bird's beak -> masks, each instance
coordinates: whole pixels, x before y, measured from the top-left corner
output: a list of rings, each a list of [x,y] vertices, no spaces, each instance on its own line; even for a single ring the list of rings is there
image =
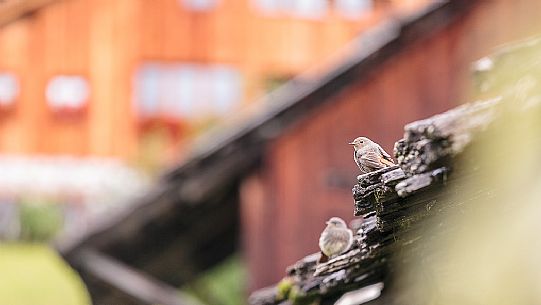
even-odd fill
[[[326,224],[329,225],[331,223],[328,221],[326,221]]]
[[[347,143],[350,145],[354,145],[354,143],[352,142]]]

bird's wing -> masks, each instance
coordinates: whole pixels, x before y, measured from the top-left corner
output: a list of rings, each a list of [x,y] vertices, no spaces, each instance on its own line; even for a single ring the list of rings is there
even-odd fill
[[[338,229],[340,230],[335,230],[333,233],[333,238],[338,241],[342,243],[347,244],[350,242],[351,237],[350,230],[348,229]]]
[[[343,253],[349,250],[353,244],[353,233],[351,229],[347,229],[346,231],[348,238],[348,243],[344,250],[341,252]]]
[[[384,159],[381,155],[375,152],[367,152],[361,156],[361,160],[363,164],[364,165],[371,168],[375,170],[387,167],[387,163],[383,163],[386,162],[390,162]]]
[[[340,248],[338,254],[344,253],[345,251],[349,250],[351,246],[353,241],[353,237],[352,232],[350,229],[341,229],[339,230],[335,230],[332,235],[334,242],[334,244],[338,247],[336,248]]]
[[[354,149],[353,156],[354,161],[359,168],[359,169],[363,170],[361,168],[361,166],[359,162],[358,156],[358,152],[355,150]]]
[[[395,165],[393,160],[392,158],[382,147],[378,145],[378,149],[382,156],[382,158],[381,162],[387,165],[387,166],[391,166]]]
[[[326,230],[325,234],[322,234],[320,240],[320,244],[325,245],[327,248],[332,249],[338,247],[342,247],[348,243],[350,235],[349,237],[347,230],[343,229],[328,229],[330,230]]]

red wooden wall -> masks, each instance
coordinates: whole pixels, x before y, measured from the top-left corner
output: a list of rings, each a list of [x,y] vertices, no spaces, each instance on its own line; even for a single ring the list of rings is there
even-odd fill
[[[541,11],[541,1],[522,0],[518,1],[487,1],[446,29],[425,40],[416,43],[381,66],[372,79],[355,82],[314,113],[307,119],[299,123],[273,143],[268,151],[263,168],[245,181],[241,191],[245,248],[250,278],[250,290],[276,282],[284,275],[285,268],[309,253],[318,252],[318,239],[326,219],[336,215],[351,221],[353,212],[351,188],[359,171],[352,159],[352,148],[345,143],[357,136],[365,135],[380,143],[388,152],[392,152],[394,142],[402,137],[404,124],[447,110],[464,100],[468,100],[470,63],[476,59],[491,52],[493,47],[503,42],[526,36],[539,31],[540,20],[536,20],[535,12]]]
[[[397,0],[391,5],[379,5],[359,19],[346,19],[329,10],[323,17],[314,19],[297,17],[283,12],[268,14],[254,7],[255,0],[237,0],[217,1],[211,9],[199,11],[190,9],[179,0],[57,0],[50,3],[31,13],[23,15],[0,26],[0,72],[12,72],[20,81],[20,95],[10,112],[0,109],[0,153],[94,155],[109,156],[132,160],[136,157],[144,136],[133,105],[133,75],[144,62],[216,64],[231,65],[242,74],[244,92],[241,104],[246,104],[265,92],[269,77],[289,77],[306,69],[324,58],[356,36],[358,32],[372,25],[398,8],[420,5],[428,0]],[[85,111],[75,116],[66,117],[55,115],[45,101],[45,92],[48,81],[53,77],[61,74],[80,75],[87,79],[91,91]],[[33,0],[15,0],[19,2],[29,2]],[[176,149],[172,154],[178,156]]]

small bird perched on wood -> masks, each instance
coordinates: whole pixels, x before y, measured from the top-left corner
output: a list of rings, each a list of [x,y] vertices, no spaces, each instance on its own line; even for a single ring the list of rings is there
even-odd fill
[[[353,145],[354,149],[354,160],[363,174],[378,170],[383,168],[388,167],[395,165],[393,160],[389,154],[383,150],[380,145],[376,143],[365,137],[358,137],[352,142],[347,144]]]
[[[326,222],[327,226],[321,234],[319,241],[319,245],[321,252],[321,256],[318,262],[323,263],[327,261],[331,258],[342,253],[346,252],[351,246],[353,242],[353,235],[351,230],[347,226],[344,220],[338,217],[332,217]]]

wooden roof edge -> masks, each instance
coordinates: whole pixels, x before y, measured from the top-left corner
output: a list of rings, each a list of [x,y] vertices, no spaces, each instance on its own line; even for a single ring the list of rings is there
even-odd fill
[[[411,43],[428,36],[446,25],[457,17],[465,13],[478,1],[448,0],[428,5],[413,16],[398,19],[388,20],[372,30],[368,31],[353,42],[351,55],[320,77],[314,79],[301,75],[263,98],[264,107],[251,114],[248,119],[229,128],[207,134],[202,146],[194,151],[186,162],[163,175],[159,184],[170,187],[178,187],[178,182],[193,179],[213,170],[218,161],[222,161],[249,147],[260,147],[249,152],[257,154],[265,142],[278,136],[295,122],[308,115],[311,110],[327,101],[329,96],[349,84],[351,75],[368,78],[378,66],[395,54],[399,53]],[[116,230],[120,221],[133,215],[133,211],[119,216],[103,228],[97,228],[84,235],[72,238],[69,243],[58,242],[60,253],[66,256],[98,237],[107,238],[107,230]],[[138,202],[132,209],[151,208],[153,198],[163,191],[163,187],[158,187],[155,196],[148,196]]]
[[[176,288],[165,283],[139,270],[133,268],[107,255],[93,249],[85,249],[80,249],[77,263],[79,267],[78,271],[84,273],[84,278],[91,277],[104,283],[108,286],[112,287],[128,297],[122,296],[122,301],[127,301],[129,298],[145,304],[184,305],[203,305],[200,301]],[[100,295],[91,295],[97,301],[101,301]],[[95,291],[90,290],[91,294]]]

